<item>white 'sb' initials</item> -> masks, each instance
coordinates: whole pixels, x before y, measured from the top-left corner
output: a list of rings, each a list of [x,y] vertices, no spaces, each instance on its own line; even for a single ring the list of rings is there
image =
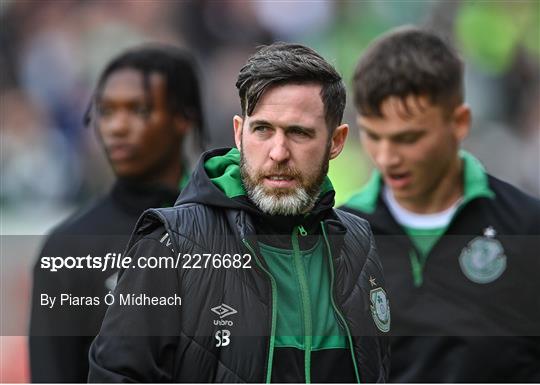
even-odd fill
[[[226,329],[222,330],[218,330],[215,334],[215,337],[218,342],[216,343],[216,347],[224,347],[229,345],[230,343],[230,331]]]

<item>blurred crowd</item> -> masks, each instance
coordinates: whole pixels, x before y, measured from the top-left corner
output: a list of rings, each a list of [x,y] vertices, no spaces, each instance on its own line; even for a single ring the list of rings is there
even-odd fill
[[[401,24],[424,24],[455,40],[467,60],[467,94],[474,111],[475,125],[468,145],[493,172],[539,197],[538,160],[539,50],[538,1],[494,2],[425,1],[413,2],[324,1],[308,2],[238,1],[64,0],[50,1],[28,0],[2,0],[0,10],[1,125],[2,139],[1,170],[2,176],[1,205],[11,207],[57,203],[77,205],[108,187],[111,176],[93,131],[83,126],[82,117],[98,74],[109,58],[126,48],[142,42],[157,41],[171,43],[190,49],[198,58],[205,87],[205,104],[210,133],[210,147],[232,145],[231,118],[239,109],[234,82],[239,69],[256,46],[278,40],[299,42],[313,46],[338,67],[348,85],[355,61],[369,41],[389,28]],[[365,158],[358,155],[359,185],[366,171]],[[349,146],[355,152],[361,152],[354,137]],[[339,183],[339,166],[332,169]],[[351,110],[345,117],[353,124]]]

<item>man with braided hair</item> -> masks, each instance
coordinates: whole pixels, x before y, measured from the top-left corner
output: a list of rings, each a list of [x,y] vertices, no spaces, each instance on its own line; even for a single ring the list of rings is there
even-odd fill
[[[50,309],[39,302],[43,294],[60,298],[62,294],[80,298],[101,298],[115,287],[117,268],[96,269],[92,268],[72,269],[53,272],[42,268],[50,258],[82,258],[87,256],[103,258],[109,254],[119,258],[123,252],[135,223],[144,210],[153,207],[172,206],[188,179],[188,167],[182,148],[185,135],[192,131],[202,149],[204,134],[202,110],[196,66],[188,53],[175,47],[149,44],[131,49],[112,59],[101,74],[84,122],[94,128],[115,174],[116,180],[110,192],[86,208],[76,213],[56,228],[47,239],[34,269],[33,301],[30,328],[30,347],[31,377],[33,382],[86,382],[88,373],[88,349],[93,338],[99,330],[106,308],[104,302],[73,307],[59,306]]]

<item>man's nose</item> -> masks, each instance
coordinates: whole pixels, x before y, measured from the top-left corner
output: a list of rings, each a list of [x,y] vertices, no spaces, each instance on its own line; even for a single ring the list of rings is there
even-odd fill
[[[279,132],[274,135],[272,142],[272,147],[270,150],[269,156],[274,162],[278,163],[282,163],[286,161],[290,158],[290,152],[287,138],[285,134]]]
[[[378,166],[382,168],[388,168],[397,166],[400,162],[400,157],[399,153],[395,147],[391,142],[387,141],[383,141],[379,144],[375,160]]]
[[[130,120],[128,112],[120,110],[115,112],[109,119],[102,123],[102,126],[107,133],[114,136],[122,136],[126,134],[129,130]]]

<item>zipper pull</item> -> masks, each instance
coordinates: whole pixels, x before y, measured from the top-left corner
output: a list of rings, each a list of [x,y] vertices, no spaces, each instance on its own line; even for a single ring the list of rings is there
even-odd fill
[[[303,226],[298,226],[299,232],[301,236],[306,236],[308,234],[306,230],[305,230]]]

